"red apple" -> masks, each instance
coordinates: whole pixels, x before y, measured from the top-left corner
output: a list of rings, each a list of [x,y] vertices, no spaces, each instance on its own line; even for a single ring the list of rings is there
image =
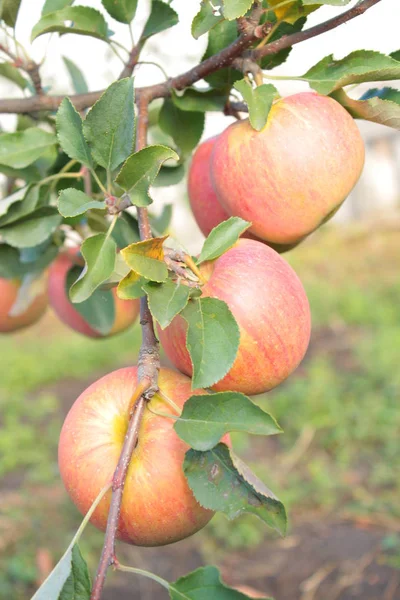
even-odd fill
[[[26,327],[38,321],[45,312],[48,304],[47,293],[42,293],[36,296],[25,312],[16,316],[10,316],[9,313],[13,306],[17,298],[18,291],[21,283],[17,278],[13,280],[9,279],[0,278],[0,333],[9,333]]]
[[[300,363],[307,349],[310,335],[310,309],[305,291],[297,275],[285,260],[265,244],[253,240],[241,239],[237,244],[216,260],[201,265],[200,269],[207,281],[203,288],[203,296],[217,298],[226,302],[237,321],[240,331],[240,343],[235,362],[227,375],[212,387],[216,391],[237,391],[252,395],[265,392],[275,387],[288,377]],[[178,315],[164,331],[159,330],[160,340],[167,356],[178,369],[188,375],[192,375],[192,364],[185,344],[187,325],[182,316]]]
[[[49,273],[49,298],[50,304],[62,322],[81,334],[91,337],[107,337],[122,332],[132,325],[139,313],[139,300],[123,300],[118,297],[114,289],[113,293],[115,304],[115,321],[113,326],[109,333],[104,336],[91,327],[84,319],[76,309],[69,299],[66,287],[66,280],[69,270],[74,266],[73,255],[77,254],[78,250],[74,249],[68,253],[60,254],[51,266]]]
[[[250,232],[268,243],[281,244],[291,244],[297,242],[309,234],[333,215],[356,184],[364,165],[364,144],[354,120],[340,104],[328,97],[306,92],[278,100],[271,109],[267,123],[261,131],[253,130],[248,120],[237,122],[226,129],[216,140],[211,157],[211,175],[214,188],[220,202],[228,213],[252,222]]]
[[[166,413],[175,414],[166,402],[157,393],[149,403],[140,426],[138,442],[130,462],[122,502],[118,532],[118,539],[140,546],[157,546],[175,542],[191,535],[206,525],[214,514],[197,503],[188,485],[182,468],[184,457],[188,447],[174,432],[174,420],[154,414],[151,410]],[[137,384],[137,367],[131,367],[114,371],[94,383],[81,394],[72,407],[63,425],[59,446],[59,465],[62,478],[69,494],[80,511],[85,515],[102,488],[110,481],[117,465],[128,425],[130,401]],[[161,392],[181,407],[193,393],[205,393],[203,389],[192,393],[190,379],[179,373],[162,367],[159,374],[159,385]],[[101,530],[105,531],[111,496],[110,491],[101,502],[90,521]]]

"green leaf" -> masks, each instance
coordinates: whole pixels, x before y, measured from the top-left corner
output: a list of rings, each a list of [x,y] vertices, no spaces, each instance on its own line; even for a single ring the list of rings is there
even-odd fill
[[[223,19],[223,18],[213,6],[209,0],[201,0],[200,10],[193,19],[191,29],[192,36],[197,39],[214,27],[218,23]]]
[[[343,6],[347,5],[352,1],[350,0],[302,0],[302,4],[305,6],[310,5],[316,5],[314,4],[322,5]]]
[[[151,13],[145,25],[141,40],[142,39],[143,41],[154,35],[174,26],[180,21],[177,14],[170,6],[159,0],[152,0]]]
[[[252,126],[255,130],[259,131],[263,129],[267,122],[268,116],[274,100],[279,94],[276,88],[271,84],[263,84],[254,88],[247,80],[243,79],[234,83],[234,86],[242,95],[248,106],[249,112],[249,119]]]
[[[184,471],[190,487],[199,503],[204,507],[211,510],[223,512],[229,519],[233,519],[245,512],[252,513],[259,517],[268,525],[282,534],[286,532],[287,521],[285,509],[283,505],[276,497],[225,444],[220,443],[212,449],[204,452],[191,449],[186,454],[184,462]]]
[[[99,165],[112,171],[118,167],[132,152],[134,133],[134,101],[133,80],[129,77],[111,84],[87,114],[83,127],[83,132],[91,150],[92,155]]]
[[[41,15],[43,16],[50,13],[61,10],[62,9],[70,6],[73,4],[74,0],[46,0],[42,9]]]
[[[16,84],[19,88],[23,90],[27,85],[27,80],[23,77],[18,69],[10,63],[5,62],[0,64],[0,76],[5,78],[11,81]]]
[[[149,280],[141,276],[133,271],[130,271],[119,283],[117,289],[117,293],[118,297],[124,300],[137,299],[146,295],[144,289],[143,291],[143,287]]]
[[[107,24],[102,14],[94,8],[83,6],[69,7],[44,15],[33,28],[31,34],[31,41],[44,34],[52,32],[56,32],[62,34],[72,33],[94,37],[106,41],[108,38],[108,29]]]
[[[391,57],[375,51],[360,50],[353,52],[341,60],[335,60],[332,55],[327,56],[305,73],[301,78],[309,82],[310,86],[318,92],[327,95],[338,89],[350,84],[375,81],[382,81],[400,79],[400,62]]]
[[[172,137],[181,153],[185,156],[189,154],[197,145],[202,135],[204,128],[205,118],[203,112],[188,112],[180,109],[169,99],[165,99],[159,115],[159,125],[163,132]]]
[[[133,243],[140,241],[140,238],[138,225],[138,221],[131,215],[125,211],[119,215],[119,216],[112,232],[112,236],[116,242],[119,249],[125,248],[127,246]]]
[[[399,50],[392,52],[390,55],[391,57],[400,62],[400,50]]]
[[[38,186],[29,186],[19,190],[9,197],[4,200],[0,203],[0,227],[10,224],[19,220],[33,212],[38,206],[40,198]],[[3,203],[6,208],[2,210]]]
[[[219,299],[202,297],[196,300],[191,300],[181,314],[188,323],[186,345],[188,349],[193,367],[192,388],[198,388],[210,387],[226,375],[234,363],[239,345],[240,334],[238,325],[227,304]]]
[[[83,134],[83,122],[81,117],[73,105],[69,98],[64,98],[56,114],[56,122],[57,136],[61,146],[65,153],[71,158],[77,160],[91,169],[93,166],[93,162],[88,145]]]
[[[157,175],[161,166],[166,160],[173,159],[177,160],[179,157],[173,150],[165,146],[157,145],[153,146],[149,146],[131,155],[126,161],[115,179],[116,183],[130,195],[132,203],[138,206],[146,206],[152,202],[148,194],[149,189]]]
[[[160,215],[156,216],[149,215],[150,224],[153,232],[158,237],[162,236],[168,230],[172,217],[172,206],[173,205],[169,204],[164,206]]]
[[[88,86],[85,78],[82,72],[78,66],[72,61],[66,57],[62,57],[65,65],[68,71],[72,84],[74,91],[78,94],[88,93]]]
[[[68,549],[49,576],[34,595],[32,600],[90,600],[91,585],[90,579],[86,563],[81,554],[78,545],[75,544]]]
[[[121,251],[121,253],[127,265],[136,273],[151,281],[155,281],[161,283],[167,279],[168,275],[168,270],[164,260],[163,243],[167,236],[134,243],[130,245]]]
[[[72,217],[84,214],[88,209],[106,209],[104,202],[94,200],[81,191],[74,188],[68,188],[61,191],[58,200],[58,210],[63,217]]]
[[[9,26],[14,28],[15,26],[19,11],[21,2],[21,0],[2,0],[0,3],[0,16],[3,21]]]
[[[30,214],[26,217],[2,228],[1,231],[2,240],[14,247],[21,248],[35,246],[45,241],[61,223],[61,217],[55,207],[42,207]]]
[[[291,35],[302,30],[307,20],[305,16],[295,19],[294,23],[289,23],[285,21],[279,24],[276,30],[272,34],[269,40],[270,43],[277,40],[284,36]],[[288,47],[274,54],[268,55],[262,58],[260,65],[263,70],[270,70],[284,63],[287,59],[292,50],[292,47]]]
[[[143,288],[147,295],[149,303],[150,310],[153,316],[163,329],[169,325],[174,317],[182,311],[188,303],[190,292],[190,288],[183,284],[177,284],[169,279],[160,284],[152,282],[146,283]]]
[[[231,217],[217,226],[210,232],[210,233],[204,243],[198,262],[201,263],[208,260],[212,260],[220,256],[236,243],[242,233],[252,224],[238,217]]]
[[[179,437],[195,450],[206,451],[214,447],[220,440],[224,434],[231,432],[245,432],[256,435],[272,435],[281,433],[281,429],[273,418],[256,405],[246,396],[237,392],[223,392],[219,393],[193,396],[186,401],[181,417],[175,424],[174,428]]]
[[[206,566],[198,569],[170,584],[169,591],[171,600],[249,600],[250,597],[245,594],[227,586],[221,581],[221,577],[217,568],[213,566]],[[264,598],[260,600],[270,600],[272,599]]]
[[[153,187],[165,187],[175,185],[181,181],[185,176],[186,170],[184,164],[180,163],[180,164],[174,166],[170,166],[166,165],[161,168],[156,178],[153,183]]]
[[[208,36],[208,44],[203,59],[204,60],[216,54],[232,43],[237,39],[238,35],[237,25],[235,21],[231,21],[223,20],[211,29]],[[226,90],[230,90],[233,84],[237,79],[241,79],[243,76],[241,72],[230,67],[222,69],[217,72],[203,78],[214,88]]]
[[[111,290],[96,289],[88,299],[80,303],[74,305],[74,309],[77,310],[87,323],[96,331],[102,335],[107,335],[111,330],[115,321],[115,303],[113,294]],[[69,290],[78,278],[82,270],[78,267],[72,267],[67,274],[66,283],[66,290],[68,296]]]
[[[72,302],[79,303],[87,300],[98,287],[108,279],[113,272],[116,258],[116,244],[113,238],[104,233],[100,233],[96,235],[86,239],[81,246],[81,252],[86,264],[79,278],[70,289],[70,297]]]
[[[355,118],[359,118],[378,123],[400,130],[400,91],[390,88],[385,88],[378,90],[371,90],[360,99],[356,100],[351,98],[342,90],[333,91],[332,97],[341,104]]]
[[[6,244],[0,244],[0,277],[8,279],[20,278],[29,273],[38,273],[44,270],[54,259],[58,252],[58,248],[51,244],[46,249],[36,256],[35,260],[30,262],[22,262],[23,254],[24,250],[28,250],[32,251],[32,248],[23,249],[19,250]]]
[[[0,134],[0,163],[11,167],[17,169],[23,168],[33,163],[41,156],[52,146],[56,144],[57,140],[55,135],[37,127],[33,127],[25,130],[13,133],[8,133]]]
[[[134,19],[136,12],[138,0],[101,0],[104,7],[110,15],[112,17],[121,23],[130,24],[133,19]]]
[[[191,112],[223,111],[228,96],[229,95],[218,90],[199,90],[195,88],[189,88],[179,95],[175,92],[172,93],[172,102],[181,110]]]
[[[251,7],[253,3],[253,0],[223,0],[223,14],[225,18],[229,20],[233,20],[245,15],[245,14]]]

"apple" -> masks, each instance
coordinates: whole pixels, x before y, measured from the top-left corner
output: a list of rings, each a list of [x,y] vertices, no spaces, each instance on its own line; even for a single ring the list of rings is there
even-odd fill
[[[362,172],[364,161],[364,145],[359,131],[353,119],[341,105],[331,98],[307,91],[278,100],[272,107],[265,127],[260,131],[254,130],[247,119],[231,125],[216,139],[211,157],[211,178],[219,201],[228,213],[252,222],[249,232],[270,244],[293,244],[301,240],[330,218],[337,210],[355,185]]]
[[[10,279],[0,278],[0,333],[9,333],[26,327],[33,324],[39,320],[45,312],[48,304],[47,293],[41,293],[36,296],[25,312],[15,316],[10,316],[9,313],[15,303],[21,283],[19,279]]]
[[[182,467],[185,454],[189,446],[179,438],[174,429],[174,419],[157,415],[152,412],[176,414],[157,393],[147,406],[140,426],[138,442],[130,462],[122,502],[119,525],[117,535],[120,540],[139,546],[157,546],[175,542],[191,535],[204,527],[213,516],[213,512],[205,509],[197,503],[188,485]],[[116,468],[128,426],[130,401],[137,384],[137,366],[117,370],[101,378],[85,390],[74,403],[67,416],[62,428],[59,445],[59,468],[67,491],[82,514],[86,514],[99,492],[111,479]],[[161,368],[158,381],[161,392],[181,408],[187,399],[194,394],[205,393],[204,390],[192,391],[190,378],[166,368]],[[109,491],[92,516],[91,521],[96,527],[105,531],[111,496]]]
[[[279,254],[265,244],[250,239],[240,239],[232,248],[215,260],[202,264],[200,270],[207,282],[202,288],[203,296],[217,298],[227,303],[239,326],[240,332],[240,345],[233,366],[224,378],[211,387],[216,391],[236,391],[251,395],[262,393],[274,388],[289,376],[300,363],[307,349],[310,336],[310,311],[307,297],[303,287],[295,272]],[[188,375],[192,375],[192,364],[185,344],[187,325],[182,316],[178,314],[164,331],[159,329],[160,342],[167,356],[180,371]]]
[[[67,253],[60,254],[51,266],[49,272],[49,285],[48,289],[50,305],[62,322],[78,332],[89,337],[108,337],[121,332],[131,326],[138,316],[140,305],[139,300],[123,300],[118,297],[114,288],[113,293],[115,304],[115,321],[113,326],[108,334],[103,335],[90,326],[76,309],[69,299],[66,285],[66,281],[69,270],[74,266],[74,255],[78,254],[78,249],[70,249]]]

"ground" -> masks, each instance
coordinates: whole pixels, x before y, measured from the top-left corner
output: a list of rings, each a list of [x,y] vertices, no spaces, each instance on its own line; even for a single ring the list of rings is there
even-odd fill
[[[398,353],[400,342],[398,255],[400,248],[398,231],[365,226],[338,231],[327,228],[287,255],[306,286],[313,315],[313,337],[304,364],[282,387],[254,400],[274,415],[285,430],[280,437],[263,438],[234,434],[234,448],[287,505],[290,518],[289,535],[283,540],[271,533],[254,517],[243,517],[231,523],[218,514],[204,530],[189,540],[161,549],[118,548],[121,562],[153,571],[170,581],[203,564],[218,564],[227,583],[255,588],[278,600],[400,600],[400,524],[398,459],[400,376]],[[81,520],[60,483],[56,458],[57,441],[62,421],[73,401],[86,386],[108,371],[132,363],[139,347],[139,329],[106,341],[88,340],[66,330],[50,313],[40,324],[18,335],[0,337],[1,374],[0,389],[0,599],[26,600],[64,550]],[[111,575],[104,600],[161,600],[167,596],[164,590],[152,582],[129,574]],[[90,526],[82,541],[81,550],[94,571],[103,536]]]

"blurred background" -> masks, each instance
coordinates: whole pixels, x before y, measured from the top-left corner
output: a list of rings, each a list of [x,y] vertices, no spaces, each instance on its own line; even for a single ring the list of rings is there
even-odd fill
[[[400,371],[398,367],[400,340],[399,298],[400,212],[400,135],[391,129],[364,122],[358,122],[368,150],[363,177],[334,220],[285,256],[301,277],[310,301],[313,319],[313,336],[305,361],[287,383],[255,401],[277,418],[285,434],[267,439],[234,434],[234,448],[286,505],[290,516],[289,535],[283,540],[271,533],[254,517],[242,517],[233,522],[218,514],[205,529],[188,540],[164,549],[118,548],[121,562],[151,570],[171,581],[202,564],[217,563],[229,585],[244,584],[278,600],[400,600],[400,512],[399,497]],[[64,551],[81,519],[60,483],[57,464],[57,444],[62,421],[76,397],[93,381],[113,369],[134,363],[140,343],[139,328],[109,340],[90,341],[67,329],[50,312],[37,325],[21,333],[0,338],[0,599],[27,600]],[[384,0],[365,14],[340,28],[295,47],[288,61],[273,73],[299,75],[331,52],[337,59],[360,47],[388,53],[398,49],[399,0]],[[80,65],[92,91],[110,85],[121,69],[121,62],[102,42],[89,38],[52,35],[39,38],[30,49],[35,60],[45,59],[41,73],[50,93],[73,93],[62,55]],[[191,39],[189,24],[198,9],[199,1],[173,0],[172,5],[181,15],[181,24],[149,41],[141,59],[157,61],[172,76],[195,64],[203,55],[206,39]],[[202,237],[189,211],[184,182],[170,188],[154,190],[155,213],[171,202],[176,206],[170,232],[192,252],[200,251]],[[163,600],[166,592],[152,582],[131,576],[110,575],[104,600]],[[30,29],[40,16],[42,1],[22,0],[16,38],[29,48]],[[90,526],[80,546],[93,571],[97,565],[103,537]],[[204,137],[217,134],[231,122],[229,118],[212,113],[207,119]],[[161,80],[158,68],[142,66],[137,69],[137,86]],[[326,7],[309,16],[308,27],[337,14],[339,9]],[[282,96],[307,88],[302,82],[277,82]],[[128,27],[112,22],[118,40],[130,47]],[[137,37],[149,9],[142,1],[133,31]],[[9,82],[0,80],[2,97],[21,95]],[[1,115],[0,124],[4,130],[13,130],[14,117]],[[102,10],[99,0],[79,2]]]

